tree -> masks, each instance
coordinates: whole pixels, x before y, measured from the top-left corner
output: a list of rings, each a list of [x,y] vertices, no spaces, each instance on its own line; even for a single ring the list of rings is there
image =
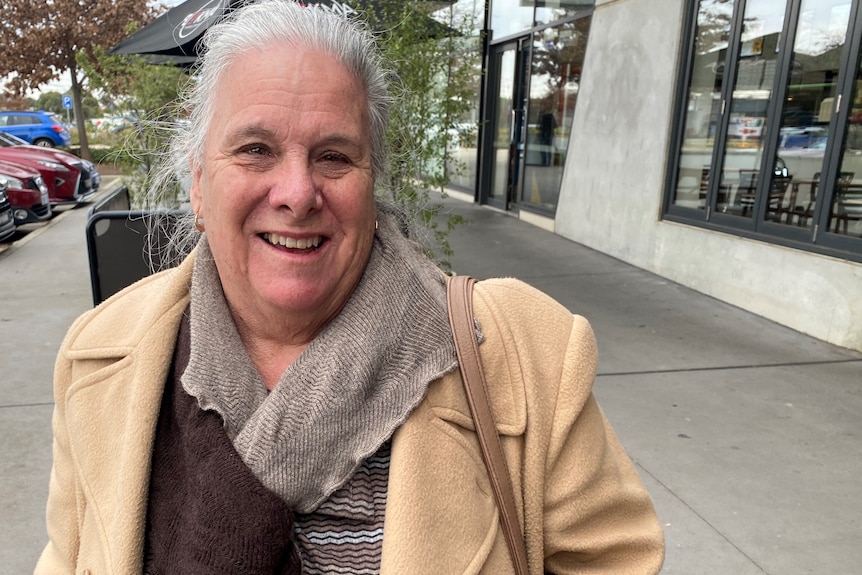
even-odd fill
[[[50,91],[41,93],[36,100],[35,105],[36,108],[61,115],[65,114],[62,103],[62,93]]]
[[[112,104],[118,111],[130,113],[143,119],[156,120],[158,116],[166,113],[188,79],[187,71],[182,68],[164,64],[160,65],[150,63],[143,56],[129,55],[108,55],[104,49],[97,47],[89,55],[82,55],[79,59],[79,65],[86,74],[93,88],[101,92],[112,96]]]
[[[143,57],[134,55],[108,55],[102,48],[95,48],[91,55],[79,56],[79,62],[94,89],[112,96],[111,104],[115,111],[136,119],[134,127],[121,148],[113,153],[113,161],[118,164],[135,167],[135,171],[126,182],[132,197],[133,204],[137,207],[145,191],[152,183],[153,171],[160,158],[167,152],[171,131],[168,127],[180,113],[177,109],[177,97],[189,79],[186,70],[174,66],[152,64]]]
[[[391,110],[387,142],[390,158],[387,182],[382,183],[390,198],[412,217],[417,217],[433,237],[421,238],[435,247],[437,258],[443,266],[448,265],[445,258],[452,254],[447,239],[448,232],[462,220],[455,216],[448,216],[442,229],[439,224],[440,207],[429,204],[429,189],[443,192],[450,179],[450,168],[459,169],[459,162],[451,153],[462,136],[461,126],[477,96],[481,54],[472,38],[481,10],[481,2],[461,2],[435,12],[436,20],[430,17],[435,4],[426,0],[376,0],[374,9],[364,14],[377,34],[378,44],[397,76],[398,105]]]
[[[5,0],[3,18],[0,22],[0,76],[8,76],[7,91],[20,96],[28,89],[34,89],[68,72],[71,80],[71,91],[75,110],[83,110],[83,88],[86,80],[77,63],[78,54],[90,54],[95,47],[111,47],[128,35],[130,28],[142,25],[153,17],[148,0],[47,0],[43,2],[28,0]],[[86,134],[84,113],[76,113],[82,157],[91,158]]]

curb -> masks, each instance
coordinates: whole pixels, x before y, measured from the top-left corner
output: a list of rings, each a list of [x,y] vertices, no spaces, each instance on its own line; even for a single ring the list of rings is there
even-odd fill
[[[0,260],[13,253],[43,233],[56,223],[63,220],[70,214],[97,201],[102,197],[111,193],[121,186],[123,181],[122,176],[105,176],[103,179],[108,181],[100,190],[94,198],[85,204],[79,204],[69,209],[64,210],[49,220],[44,225],[29,232],[22,238],[13,242],[3,249],[4,245],[0,244]]]

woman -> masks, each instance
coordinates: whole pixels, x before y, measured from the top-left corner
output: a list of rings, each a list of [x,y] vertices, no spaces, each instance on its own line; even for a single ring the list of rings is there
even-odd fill
[[[177,155],[189,171],[198,247],[176,268],[144,279],[76,321],[59,352],[55,376],[54,461],[47,514],[50,539],[36,573],[512,573],[512,569],[460,378],[447,316],[445,275],[402,235],[400,223],[374,200],[374,188],[385,164],[383,145],[388,105],[386,75],[369,34],[355,22],[282,0],[265,0],[242,9],[207,33],[207,48],[190,99],[192,114],[188,133],[177,141]],[[475,315],[483,340],[480,350],[498,429],[513,480],[532,573],[657,573],[662,561],[663,541],[650,499],[590,393],[597,355],[589,325],[544,295],[515,280],[489,280],[475,287]]]

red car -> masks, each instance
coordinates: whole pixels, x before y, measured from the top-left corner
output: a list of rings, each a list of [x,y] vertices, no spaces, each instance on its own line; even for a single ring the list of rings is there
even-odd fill
[[[81,178],[81,171],[73,167],[65,165],[59,162],[32,154],[26,150],[13,148],[0,148],[0,162],[18,165],[31,171],[38,171],[49,192],[49,200],[52,204],[67,201],[62,198],[74,198]]]
[[[35,162],[49,189],[51,204],[75,203],[88,200],[98,191],[101,181],[101,176],[93,164],[68,152],[60,150],[30,145],[19,138],[8,134],[0,133],[0,161],[18,162],[20,160]],[[52,170],[58,173],[48,173],[45,168]]]
[[[13,215],[16,226],[21,224],[45,221],[51,217],[52,213],[48,192],[40,174],[23,166],[0,161],[0,181],[6,180],[6,192],[13,209]]]

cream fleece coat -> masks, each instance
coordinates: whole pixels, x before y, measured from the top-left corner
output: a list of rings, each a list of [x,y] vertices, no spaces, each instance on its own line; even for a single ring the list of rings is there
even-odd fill
[[[481,281],[474,290],[474,309],[486,341],[479,347],[494,413],[520,507],[531,575],[549,573],[595,575],[654,574],[660,571],[664,551],[662,534],[650,499],[591,393],[597,356],[594,338],[588,323],[543,294],[517,280]],[[36,566],[36,574],[141,574],[151,453],[159,407],[182,313],[188,304],[193,257],[189,257],[180,267],[144,279],[78,319],[70,329],[58,355],[55,371],[54,456],[47,511],[49,542]],[[382,575],[512,574],[498,513],[458,371],[431,383],[426,397],[393,437],[381,570]]]

